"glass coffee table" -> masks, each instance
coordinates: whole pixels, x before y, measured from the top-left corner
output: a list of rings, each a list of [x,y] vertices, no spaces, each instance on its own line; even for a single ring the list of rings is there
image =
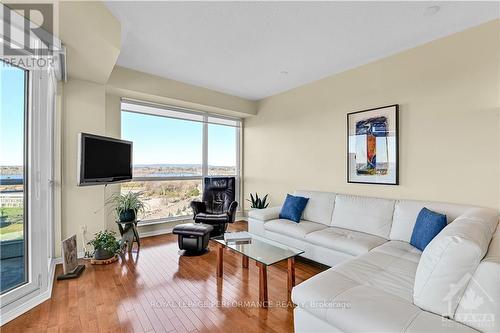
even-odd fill
[[[295,284],[295,257],[305,252],[304,251],[286,246],[254,235],[252,235],[251,242],[240,244],[228,243],[222,238],[213,238],[210,240],[216,242],[217,248],[217,277],[221,278],[223,274],[223,258],[224,248],[226,247],[242,255],[242,268],[248,268],[249,258],[255,260],[259,270],[259,301],[261,306],[267,307],[268,303],[267,272],[267,267],[287,259],[287,279],[288,301],[291,301],[291,291]]]

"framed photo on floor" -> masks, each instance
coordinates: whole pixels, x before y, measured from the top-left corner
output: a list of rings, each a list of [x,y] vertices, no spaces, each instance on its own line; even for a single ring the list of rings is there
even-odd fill
[[[398,120],[399,106],[396,104],[351,113],[347,113],[347,179],[348,183],[380,184],[389,185],[399,185],[398,126]]]

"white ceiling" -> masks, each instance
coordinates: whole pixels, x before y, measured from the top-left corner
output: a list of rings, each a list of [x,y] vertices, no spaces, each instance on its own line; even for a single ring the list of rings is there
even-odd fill
[[[108,1],[106,5],[122,24],[122,48],[118,61],[118,65],[254,100],[260,99],[386,56],[485,22],[500,16],[499,2],[266,2],[181,2]],[[428,6],[440,6],[439,12],[431,16]]]

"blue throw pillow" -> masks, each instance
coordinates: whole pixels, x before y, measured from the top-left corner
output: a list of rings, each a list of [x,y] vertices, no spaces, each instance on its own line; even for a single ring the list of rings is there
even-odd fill
[[[447,224],[447,220],[446,215],[440,214],[432,211],[424,207],[420,212],[417,218],[412,234],[410,244],[419,249],[423,251],[425,248],[431,241]]]
[[[289,195],[291,194],[287,194],[287,196],[280,213],[279,216],[280,219],[287,219],[296,222],[300,222],[301,217],[309,199],[304,197]]]

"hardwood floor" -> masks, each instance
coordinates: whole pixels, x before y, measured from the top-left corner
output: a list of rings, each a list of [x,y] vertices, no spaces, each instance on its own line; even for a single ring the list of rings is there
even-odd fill
[[[110,265],[94,266],[87,261],[81,261],[88,266],[79,280],[54,281],[52,298],[0,328],[3,333],[14,332],[239,332],[293,332],[293,312],[291,307],[287,307],[287,261],[268,267],[268,285],[269,301],[279,305],[264,309],[258,307],[259,293],[259,269],[251,259],[247,269],[243,269],[241,256],[228,249],[224,249],[224,272],[222,280],[216,278],[216,246],[210,242],[210,251],[200,256],[179,256],[176,235],[169,234],[141,239],[141,249]],[[326,269],[325,266],[298,258],[295,262],[296,284]],[[230,226],[230,230],[246,230],[247,222],[240,221]],[[59,264],[55,275],[61,274],[62,268]]]

